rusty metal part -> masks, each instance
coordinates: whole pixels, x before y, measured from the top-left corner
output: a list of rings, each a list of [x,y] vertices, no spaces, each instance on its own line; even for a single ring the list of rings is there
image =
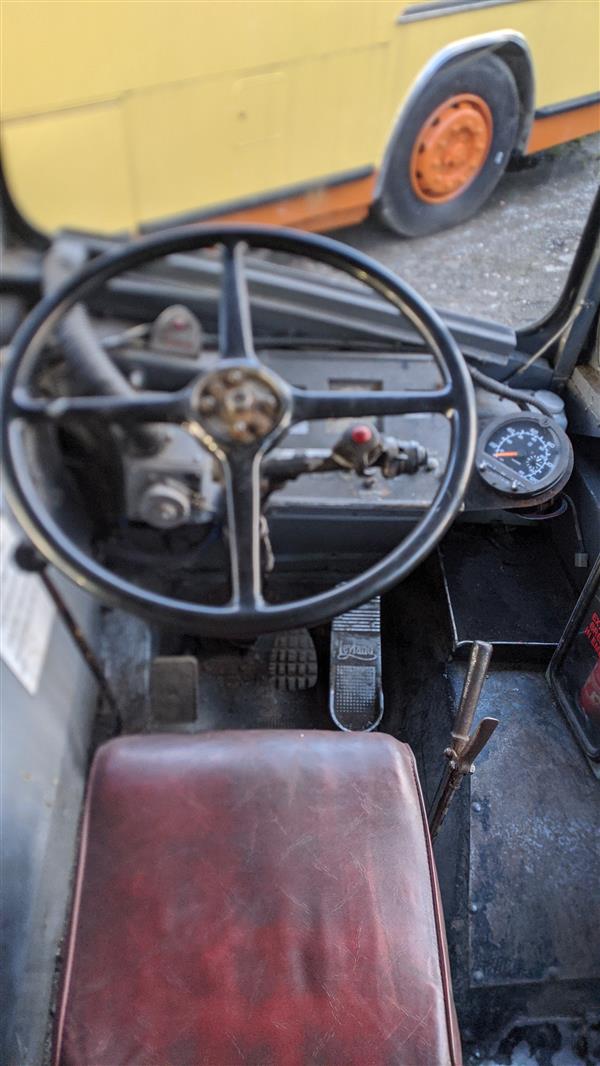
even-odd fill
[[[432,839],[437,835],[453,799],[465,776],[474,773],[474,760],[492,737],[499,720],[491,717],[484,718],[478,725],[475,732],[471,734],[472,725],[493,650],[489,643],[477,640],[473,645],[459,705],[451,735],[453,745],[445,749],[444,754],[448,761],[429,812],[429,826]]]
[[[450,97],[429,115],[416,137],[410,161],[410,173],[412,189],[418,198],[428,203],[445,203],[460,195],[471,183],[483,167],[489,154],[493,133],[493,118],[489,107],[482,97],[472,94],[464,93]]]
[[[261,368],[235,365],[230,368],[217,370],[201,378],[193,395],[192,404],[194,414],[206,432],[217,442],[250,444],[264,439],[279,425],[286,411],[286,405],[280,382]]]
[[[489,717],[483,719],[479,724],[475,732],[459,754],[452,748],[445,749],[444,754],[448,760],[448,765],[441,780],[440,784],[429,813],[429,827],[432,840],[437,836],[451,803],[465,776],[473,773],[475,769],[474,761],[490,739],[499,723],[498,719]]]
[[[472,648],[459,706],[451,734],[454,750],[460,753],[469,742],[469,736],[483,685],[491,660],[493,649],[490,643],[482,641],[475,641]]]

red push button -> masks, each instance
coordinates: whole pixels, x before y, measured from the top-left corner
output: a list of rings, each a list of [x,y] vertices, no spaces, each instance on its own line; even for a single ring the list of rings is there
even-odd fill
[[[354,443],[359,444],[365,444],[370,442],[373,438],[373,431],[368,425],[361,424],[354,426],[351,432],[351,438]]]

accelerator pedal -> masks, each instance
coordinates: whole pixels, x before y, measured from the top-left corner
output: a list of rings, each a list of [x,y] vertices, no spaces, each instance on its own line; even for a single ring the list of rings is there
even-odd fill
[[[371,731],[377,727],[383,714],[381,646],[380,598],[376,597],[360,607],[338,616],[333,620],[331,634],[329,713],[334,723],[342,731]]]
[[[301,691],[315,687],[318,675],[318,667],[316,649],[311,635],[305,627],[276,634],[268,639],[272,641],[269,653],[269,676],[276,689],[288,691]]]

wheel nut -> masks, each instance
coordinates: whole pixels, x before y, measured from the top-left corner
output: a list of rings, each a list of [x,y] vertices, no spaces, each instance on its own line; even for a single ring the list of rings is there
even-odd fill
[[[214,411],[216,406],[216,401],[214,397],[210,394],[206,394],[199,399],[198,406],[199,410],[204,413],[210,413]]]
[[[241,370],[237,369],[233,369],[228,371],[225,377],[227,384],[232,385],[237,385],[241,383],[243,379],[243,375]]]

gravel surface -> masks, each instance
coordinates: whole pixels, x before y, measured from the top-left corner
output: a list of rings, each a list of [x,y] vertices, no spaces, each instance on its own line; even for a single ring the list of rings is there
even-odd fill
[[[534,156],[520,164],[520,169],[506,173],[488,204],[473,218],[463,225],[426,238],[402,239],[391,234],[373,221],[335,232],[332,236],[364,251],[398,273],[439,308],[463,312],[519,327],[537,320],[551,308],[560,293],[600,179],[600,133]]]

